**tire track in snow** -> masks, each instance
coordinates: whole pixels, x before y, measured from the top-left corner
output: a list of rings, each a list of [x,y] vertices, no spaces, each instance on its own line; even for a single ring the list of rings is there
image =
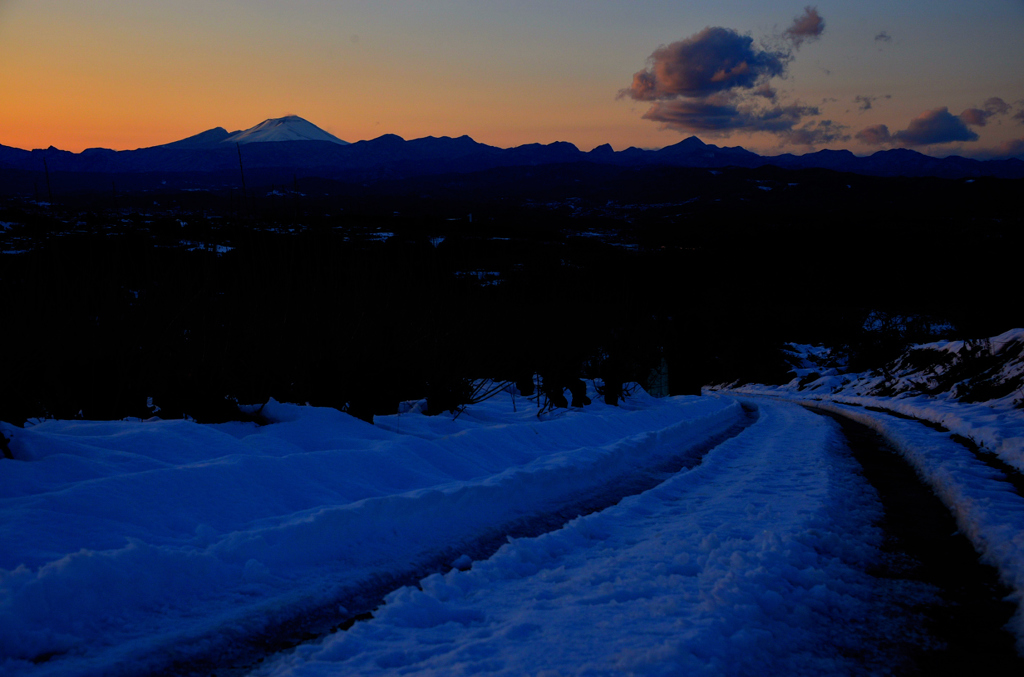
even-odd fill
[[[744,431],[758,420],[759,411],[755,404],[742,403],[743,419],[721,433],[707,438],[654,466],[641,468],[606,485],[604,491],[577,495],[547,511],[500,525],[472,539],[452,546],[410,569],[381,576],[374,582],[308,610],[301,615],[229,646],[216,645],[204,657],[175,662],[160,670],[146,670],[156,677],[180,677],[184,675],[216,675],[220,677],[234,677],[247,674],[270,657],[351,627],[358,622],[372,618],[373,612],[382,605],[386,596],[399,588],[416,585],[431,574],[447,572],[453,568],[453,562],[465,556],[471,561],[487,559],[511,539],[530,538],[558,530],[573,519],[601,511],[618,503],[623,499],[652,489],[676,474],[697,467],[711,450]]]
[[[997,570],[982,563],[970,542],[958,529],[955,519],[931,489],[921,480],[908,462],[877,432],[838,413],[812,408],[840,424],[855,459],[861,465],[865,477],[876,490],[883,505],[884,517],[879,525],[885,534],[883,565],[868,573],[877,577],[911,585],[924,584],[936,592],[937,602],[917,604],[905,610],[913,624],[920,624],[921,635],[902,638],[893,644],[893,664],[903,666],[907,673],[929,675],[959,675],[975,673],[990,675],[1024,675],[1024,660],[1015,651],[1014,638],[1006,628],[1017,606],[1006,598],[1013,592],[1000,582]]]
[[[981,446],[974,440],[967,436],[952,432],[946,427],[939,423],[882,407],[874,406],[865,406],[864,410],[890,415],[900,419],[914,421],[941,433],[949,435],[949,439],[959,444],[971,452],[975,458],[1003,476],[1001,479],[1011,485],[1019,496],[1024,497],[1024,473],[1000,459],[996,453]],[[862,406],[853,404],[843,403],[847,406]]]
[[[975,458],[985,464],[993,470],[1003,475],[1002,480],[1011,485],[1019,496],[1024,497],[1024,475],[1016,468],[1004,462],[992,452],[978,445],[973,439],[952,432],[950,439],[971,451]]]

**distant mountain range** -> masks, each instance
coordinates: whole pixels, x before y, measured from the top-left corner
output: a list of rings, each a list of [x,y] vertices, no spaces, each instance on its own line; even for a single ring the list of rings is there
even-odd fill
[[[616,153],[608,143],[585,153],[571,143],[531,144],[505,149],[479,143],[469,137],[428,137],[407,141],[391,133],[371,140],[348,143],[295,115],[266,120],[253,128],[232,133],[218,127],[172,143],[129,151],[94,148],[77,153],[51,148],[29,151],[0,145],[0,170],[115,175],[135,174],[179,176],[185,174],[223,178],[225,172],[238,172],[240,159],[245,171],[256,170],[258,175],[315,177],[362,182],[477,171],[505,167],[521,167],[582,162],[623,167],[646,167],[661,166],[710,168],[775,166],[786,169],[818,168],[866,175],[959,178],[985,177],[1024,178],[1024,161],[1017,159],[980,161],[956,156],[936,158],[908,149],[891,149],[862,157],[845,150],[826,150],[800,155],[762,156],[739,147],[720,147],[691,137],[656,151],[632,147]]]

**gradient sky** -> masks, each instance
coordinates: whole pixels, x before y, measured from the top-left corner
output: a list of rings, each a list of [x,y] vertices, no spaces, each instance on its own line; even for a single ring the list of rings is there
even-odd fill
[[[408,138],[467,134],[482,142],[505,147],[535,142],[570,141],[586,151],[602,143],[653,148],[675,143],[694,131],[643,117],[652,103],[620,95],[659,46],[695,39],[706,27],[722,27],[753,38],[752,49],[788,49],[784,73],[768,82],[778,95],[755,115],[743,107],[754,101],[745,88],[716,93],[715,99],[665,99],[662,105],[709,103],[739,105],[746,121],[766,119],[771,110],[800,110],[792,129],[833,130],[832,139],[805,145],[795,134],[757,131],[757,123],[698,131],[703,141],[772,153],[847,148],[859,154],[899,145],[942,156],[1024,150],[1024,0],[867,0],[814,3],[826,30],[796,49],[780,38],[808,2],[612,0],[375,0],[167,0],[0,0],[0,144],[24,148],[57,147],[78,152],[89,147],[129,149],[167,143],[219,125],[231,131],[250,127],[268,118],[296,113],[346,141],[355,141],[392,133]]]

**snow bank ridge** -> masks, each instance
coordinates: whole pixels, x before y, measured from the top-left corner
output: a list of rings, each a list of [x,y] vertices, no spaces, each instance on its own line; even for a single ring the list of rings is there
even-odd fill
[[[538,421],[533,411],[513,413],[511,403],[497,398],[468,410],[458,421],[419,415],[402,416],[401,435],[330,409],[269,403],[262,412],[274,423],[261,427],[249,424],[198,425],[187,421],[115,422],[49,421],[23,429],[0,423],[17,460],[0,459],[0,543],[0,673],[75,673],[78,660],[101,666],[97,673],[112,674],[167,651],[179,657],[207,646],[204,632],[217,626],[250,633],[380,576],[402,573],[510,521],[556,509],[631,474],[680,455],[748,418],[737,402],[720,398],[636,398],[624,407],[595,406]],[[52,657],[42,668],[30,661]]]

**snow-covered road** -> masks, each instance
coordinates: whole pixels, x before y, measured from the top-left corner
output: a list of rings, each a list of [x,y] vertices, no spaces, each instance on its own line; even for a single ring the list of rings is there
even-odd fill
[[[655,674],[839,674],[871,662],[863,655],[877,615],[876,583],[863,569],[876,552],[878,503],[855,469],[832,422],[793,405],[764,403],[757,423],[714,449],[699,466],[604,511],[579,518],[562,529],[534,539],[515,540],[470,570],[433,576],[391,594],[375,617],[319,644],[305,646],[258,673],[278,675],[435,673],[439,674]]]
[[[0,461],[0,668],[9,675],[135,674],[243,656],[247,640],[326,612],[340,623],[347,600],[432,569],[445,571],[391,592],[373,618],[265,662],[258,674],[289,675],[424,673],[449,674],[858,674],[886,664],[887,636],[907,629],[898,612],[929,594],[868,575],[879,558],[881,503],[853,460],[836,423],[791,402],[727,396],[654,399],[640,393],[620,408],[596,404],[537,419],[535,410],[501,397],[471,408],[456,420],[415,414],[378,418],[372,426],[330,409],[271,404],[264,411],[273,424],[202,426],[187,422],[46,422],[23,430],[1,424],[16,459]],[[1004,580],[1019,591],[1019,538],[998,523],[1024,524],[1014,498],[966,466],[950,466],[954,479],[965,469],[961,524],[975,525]],[[480,544],[527,524],[551,530],[543,535],[513,539],[489,557],[464,566]],[[923,433],[904,444],[910,454],[938,443]],[[577,507],[584,516],[562,524]]]

